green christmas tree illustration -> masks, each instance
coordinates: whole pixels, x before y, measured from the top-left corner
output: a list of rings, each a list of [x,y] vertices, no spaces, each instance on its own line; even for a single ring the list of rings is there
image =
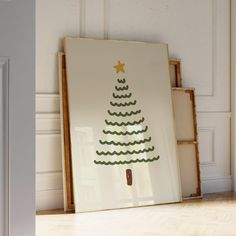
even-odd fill
[[[155,154],[155,147],[151,144],[152,138],[148,134],[148,127],[145,123],[145,119],[142,115],[141,110],[137,108],[137,100],[133,99],[133,96],[129,89],[126,78],[124,78],[125,70],[125,64],[118,61],[117,65],[114,66],[117,74],[121,73],[123,77],[118,77],[116,80],[115,90],[112,94],[112,101],[110,101],[110,107],[107,111],[109,118],[105,120],[106,128],[102,130],[103,136],[99,141],[99,145],[102,149],[96,151],[97,156],[97,160],[94,160],[94,163],[100,165],[120,165],[136,163],[144,163],[156,161],[161,157]],[[132,173],[130,169],[126,171],[126,177],[132,179]],[[128,172],[131,176],[127,176]]]

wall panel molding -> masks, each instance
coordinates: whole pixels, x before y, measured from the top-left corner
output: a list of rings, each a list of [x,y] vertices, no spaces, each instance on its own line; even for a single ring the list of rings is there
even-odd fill
[[[110,18],[110,1],[112,0],[104,0],[104,39],[109,39],[110,36],[109,36]]]
[[[207,111],[216,110],[226,111],[230,111],[230,0],[225,1],[217,0],[211,0],[212,4],[212,25],[211,29],[212,39],[212,61],[211,66],[212,70],[211,83],[211,93],[207,94],[197,94],[197,102],[199,111]]]
[[[37,113],[36,116],[36,134],[40,134],[45,132],[45,134],[60,134],[60,115],[57,113]]]
[[[230,158],[230,129],[231,113],[201,113],[197,115],[198,123],[199,143],[200,161],[201,177],[203,188],[203,193],[207,193],[219,191],[232,191],[232,181],[230,165],[231,165]]]
[[[44,93],[46,94],[36,94],[36,113],[58,113],[60,112],[60,108],[59,95],[58,93],[50,94]]]
[[[204,160],[202,155],[202,159],[201,164],[203,166],[209,166],[216,165],[215,154],[215,127],[209,127],[205,128],[199,128],[198,130],[200,142],[201,143],[200,148],[200,153],[204,153],[205,158]]]
[[[47,93],[44,97],[40,95],[40,101],[44,101],[40,107],[43,108],[39,111],[51,111],[48,113],[37,113],[36,116],[36,182],[36,204],[37,210],[56,209],[63,208],[63,188],[62,173],[61,150],[61,145],[60,122],[60,115],[57,113],[52,113],[56,110],[52,107],[48,110],[49,106],[44,100],[48,101],[49,104],[53,104],[55,98],[58,98],[58,95],[48,96]]]
[[[85,16],[86,12],[86,0],[79,0],[80,12],[79,10],[80,26],[79,32],[80,37],[85,37],[86,35],[86,14]]]
[[[63,209],[63,191],[62,189],[60,190],[52,190],[38,191],[36,194],[36,207],[37,211],[43,210],[58,209]]]
[[[208,193],[223,192],[227,192],[232,190],[232,177],[230,176],[216,176],[214,177],[208,178],[204,178],[201,180],[202,184],[202,189],[203,193]]]
[[[37,37],[36,46],[36,93],[58,93],[59,89],[58,76],[57,53],[63,50],[63,38],[66,36],[79,36],[80,28],[80,0],[49,0],[51,1],[43,0],[37,0],[36,3],[36,39]]]
[[[43,173],[38,172],[36,175],[36,180],[37,192],[42,191],[57,190],[61,190],[63,189],[62,178],[62,171],[60,171],[56,172],[47,173],[41,172]]]
[[[197,110],[203,112],[218,111],[222,111],[226,112],[230,111],[230,0],[209,0],[197,2],[193,0],[187,1],[181,0],[178,4],[172,0],[162,1],[147,0],[144,4],[138,0],[130,2],[115,1],[110,0],[110,5],[108,11],[109,18],[108,26],[109,38],[114,39],[149,41],[156,41],[168,43],[169,47],[170,56],[182,59],[182,63],[183,81],[184,87],[192,87],[196,88],[196,94]],[[188,35],[188,40],[184,39],[183,35]],[[166,22],[168,22],[169,27],[166,27]],[[118,14],[122,11],[122,17]]]
[[[106,18],[107,12],[106,5],[108,4],[106,0],[80,0],[80,36],[82,37],[93,38],[97,38],[102,39],[106,37],[106,32],[105,34],[106,28],[106,24],[108,23]]]

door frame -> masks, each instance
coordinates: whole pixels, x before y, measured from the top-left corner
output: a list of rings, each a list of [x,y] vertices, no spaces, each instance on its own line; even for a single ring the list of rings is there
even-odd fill
[[[231,9],[230,16],[231,25],[230,26],[230,30],[231,34],[230,38],[231,58],[230,57],[231,63],[230,67],[231,71],[231,114],[232,112],[231,119],[231,170],[233,183],[232,190],[236,192],[236,0],[231,0],[231,4],[230,9]]]
[[[2,137],[0,138],[1,142],[0,145],[1,153],[4,157],[1,159],[0,168],[1,176],[3,179],[0,184],[1,184],[0,193],[0,209],[4,209],[0,213],[0,236],[3,232],[5,236],[9,234],[9,223],[8,219],[9,215],[9,163],[9,128],[8,123],[9,113],[8,115],[9,107],[8,103],[9,101],[9,82],[8,71],[9,63],[8,58],[0,58],[0,95],[0,99],[4,99],[1,102],[1,110],[2,114],[0,120],[2,127],[0,127]]]
[[[4,123],[5,133],[1,146],[5,145],[5,153],[0,153],[0,171],[5,171],[4,176],[0,174],[0,186],[4,186],[4,192],[0,192],[0,206],[2,212],[2,205],[5,205],[5,212],[0,214],[0,226],[5,226],[5,232],[0,231],[0,236],[35,236],[35,138],[35,0],[0,0],[0,33],[1,37],[0,46],[0,76],[8,87],[4,92],[5,104],[4,113],[5,119]]]

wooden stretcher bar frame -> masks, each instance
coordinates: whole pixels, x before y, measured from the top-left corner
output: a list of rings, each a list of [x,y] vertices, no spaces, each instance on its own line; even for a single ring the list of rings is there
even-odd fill
[[[63,175],[64,203],[64,210],[67,211],[71,211],[75,209],[74,203],[73,188],[72,164],[71,145],[70,132],[69,109],[68,101],[67,80],[66,71],[65,54],[63,53],[58,53],[59,75],[60,98],[60,104],[61,126],[61,133],[62,139],[61,137],[62,155]]]
[[[178,145],[195,144],[195,155],[197,167],[197,174],[198,186],[195,194],[194,192],[190,198],[201,197],[202,195],[201,188],[200,169],[199,151],[199,147],[197,126],[197,117],[196,110],[195,93],[195,89],[193,88],[172,88],[172,91],[177,90],[177,91],[181,91],[185,93],[189,93],[191,101],[192,101],[193,122],[194,130],[194,140],[182,141],[178,141],[177,139],[177,143]],[[185,197],[184,199],[186,199]]]
[[[171,66],[174,66],[175,78],[175,87],[182,87],[182,81],[181,66],[181,61],[180,59],[176,59],[172,58],[174,59],[170,59],[169,63],[171,68]]]
[[[62,147],[62,158],[64,175],[63,179],[64,185],[64,192],[66,189],[66,193],[64,195],[64,211],[74,211],[75,207],[74,205],[73,186],[72,160],[71,149],[70,131],[69,116],[68,94],[67,87],[66,65],[65,60],[65,53],[58,53],[59,74],[60,94],[60,103],[61,123]],[[173,65],[175,68],[176,87],[172,88],[172,90],[182,90],[185,92],[190,93],[191,98],[193,102],[194,121],[195,139],[194,141],[178,141],[178,145],[185,144],[194,144],[198,144],[197,136],[196,110],[195,105],[194,89],[189,88],[187,89],[182,87],[181,66],[181,61],[178,59],[170,59],[170,65]],[[196,150],[196,155],[198,178],[198,186],[196,194],[193,194],[194,197],[201,197],[200,171],[199,166],[199,158],[198,145],[197,145]]]
[[[202,197],[201,187],[200,172],[199,152],[198,134],[197,129],[196,109],[195,97],[195,93],[194,88],[182,88],[182,82],[181,65],[181,61],[180,59],[172,58],[170,60],[170,66],[174,66],[175,78],[175,87],[172,87],[172,90],[180,90],[185,92],[190,93],[190,97],[192,101],[193,106],[192,107],[193,114],[194,132],[194,140],[182,141],[177,140],[177,143],[178,145],[195,144],[195,150],[197,167],[197,171],[198,187],[195,194],[192,194],[192,196],[188,198],[184,198],[184,199],[198,198]]]

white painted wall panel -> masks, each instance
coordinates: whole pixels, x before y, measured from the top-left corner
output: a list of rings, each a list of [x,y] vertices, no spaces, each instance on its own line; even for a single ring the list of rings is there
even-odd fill
[[[36,116],[36,134],[40,135],[41,134],[59,134],[60,132],[60,118],[59,114],[49,113],[37,113]]]
[[[37,114],[44,113],[51,113],[58,114],[60,110],[59,98],[59,94],[48,94],[42,93],[44,94],[36,94],[36,110]]]
[[[80,13],[81,23],[80,28],[80,37],[103,38],[104,36],[104,17],[105,11],[104,4],[104,0],[80,0]]]
[[[197,110],[206,112],[211,111],[230,111],[230,17],[230,0],[201,0],[197,1],[193,0],[135,0],[129,1],[111,0],[109,11],[109,23],[107,29],[109,38],[116,39],[159,41],[168,43],[169,47],[170,56],[173,57],[181,58],[182,62],[183,84],[187,87],[192,87],[196,88],[197,102]]]
[[[213,114],[209,113],[198,113],[199,137],[199,149],[200,157],[201,173],[203,188],[203,192],[231,191],[232,187],[230,160],[230,114],[224,113]]]
[[[36,172],[41,172],[58,171],[62,170],[61,155],[61,146],[60,148],[61,143],[61,139],[60,134],[41,134],[36,136],[37,137],[36,142]]]
[[[57,171],[59,172],[44,172],[36,174],[36,184],[37,188],[36,199],[36,208],[38,211],[41,210],[58,209],[62,209],[63,207],[63,196],[62,175],[62,171]]]
[[[60,127],[59,112],[58,80],[57,65],[57,52],[62,50],[63,41],[62,40],[65,35],[78,36],[80,27],[80,0],[36,0],[36,38],[36,61],[37,65],[36,70],[36,110],[37,114],[36,119],[36,169],[37,173],[36,178],[36,206],[37,210],[41,210],[57,208],[63,208],[62,179],[60,174],[62,170],[61,153]]]
[[[36,91],[39,93],[58,93],[57,64],[57,52],[62,50],[62,40],[65,35],[77,36],[79,31],[79,0],[37,0],[36,3],[37,14],[36,15],[36,36],[37,40],[36,47]]]
[[[46,191],[41,191],[37,192],[36,197],[36,208],[38,211],[42,210],[59,209],[63,209],[63,190],[44,190]]]
[[[51,190],[61,190],[63,189],[62,182],[62,172],[60,171],[56,172],[52,172],[48,173],[45,172],[36,174],[36,180],[37,190],[38,192],[42,191]]]
[[[36,116],[36,202],[37,210],[56,209],[63,208],[63,197],[62,190],[63,192],[62,172],[61,149],[60,121],[59,114],[38,113]]]

